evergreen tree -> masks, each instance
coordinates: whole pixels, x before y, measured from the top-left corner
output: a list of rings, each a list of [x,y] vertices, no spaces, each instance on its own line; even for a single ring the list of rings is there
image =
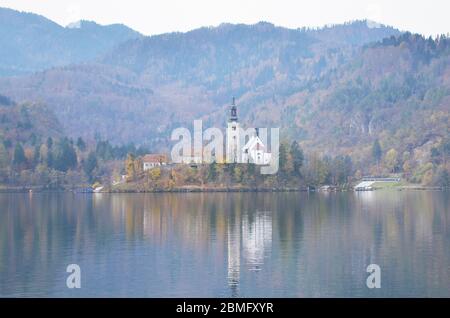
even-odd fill
[[[214,160],[210,165],[209,163],[208,173],[207,175],[208,181],[215,181],[217,177],[217,164]]]
[[[93,176],[93,172],[97,166],[98,162],[97,163],[97,158],[94,152],[90,152],[86,160],[83,164],[83,168],[85,173],[88,177],[90,182],[92,182]]]
[[[17,143],[14,150],[13,163],[14,165],[19,167],[22,166],[26,163],[26,159],[23,147],[22,146],[20,143]]]
[[[53,139],[50,137],[48,137],[47,140],[47,147],[50,151],[52,149],[53,143]]]
[[[54,158],[52,150],[47,148],[47,154],[46,163],[48,168],[54,168]]]
[[[78,149],[83,152],[84,151],[86,150],[86,144],[82,138],[80,137],[78,137],[77,142],[76,144]]]
[[[254,177],[256,172],[256,165],[252,163],[249,163],[247,166],[247,172],[249,177]]]
[[[297,141],[294,141],[291,146],[291,155],[293,163],[293,167],[294,173],[298,176],[302,175],[301,174],[301,169],[303,165],[304,159],[304,155],[303,151]]]
[[[40,162],[40,145],[38,144],[36,144],[34,149],[33,158],[33,163],[36,167]]]
[[[373,144],[372,149],[372,156],[375,161],[377,164],[379,163],[382,156],[382,151],[381,146],[378,139],[376,139]]]
[[[448,171],[444,168],[440,168],[437,173],[436,178],[435,184],[438,186],[442,187],[446,187],[446,188],[450,187],[450,175]]]
[[[54,168],[60,171],[66,172],[70,169],[76,168],[77,164],[77,156],[74,148],[72,143],[67,138],[63,138],[58,144],[54,165]]]

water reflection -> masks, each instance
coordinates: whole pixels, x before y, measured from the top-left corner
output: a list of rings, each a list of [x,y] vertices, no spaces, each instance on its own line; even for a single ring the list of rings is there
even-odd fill
[[[376,192],[363,193],[333,193],[328,195],[300,193],[239,193],[74,195],[70,194],[0,194],[0,296],[79,296],[196,297],[263,297],[268,296],[311,297],[334,296],[342,297],[379,296],[450,296],[450,262],[449,195],[444,192]],[[68,290],[65,285],[66,266],[72,263],[80,264],[84,276],[81,290]],[[365,286],[366,266],[373,262],[382,267],[382,290],[368,290]]]

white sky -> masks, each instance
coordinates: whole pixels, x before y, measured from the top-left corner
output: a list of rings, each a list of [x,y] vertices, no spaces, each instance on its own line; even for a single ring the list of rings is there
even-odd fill
[[[305,26],[322,26],[328,24],[337,23],[366,18],[404,30],[421,33],[425,35],[435,35],[450,32],[450,0],[292,0],[162,0],[158,1],[150,0],[0,0],[0,6],[40,14],[64,26],[72,22],[82,19],[95,21],[101,24],[122,23],[146,35],[157,34],[174,31],[187,31],[202,26],[214,26],[224,22],[252,24],[261,21],[267,21],[282,26],[293,28]]]

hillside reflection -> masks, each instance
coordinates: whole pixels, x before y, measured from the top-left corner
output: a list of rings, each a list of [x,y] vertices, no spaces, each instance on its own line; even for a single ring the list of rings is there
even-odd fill
[[[0,194],[0,296],[146,296],[150,297],[217,296],[229,297],[288,296],[293,297],[344,296],[450,296],[450,226],[449,198],[446,192],[374,192],[370,193],[342,193],[325,195],[301,193],[239,193],[74,195],[69,194]],[[366,265],[377,262],[383,268],[383,289],[375,291],[365,289]],[[71,263],[78,263],[83,271],[83,288],[76,291],[65,288],[66,266]]]

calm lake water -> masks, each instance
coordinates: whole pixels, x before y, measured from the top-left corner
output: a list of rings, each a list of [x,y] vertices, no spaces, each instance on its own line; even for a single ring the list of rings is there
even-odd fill
[[[0,297],[59,297],[263,297],[450,297],[450,197],[448,192],[404,191],[377,191],[362,193],[206,193],[184,194],[42,194],[0,194]],[[381,289],[366,288],[367,266],[373,263],[381,266]],[[81,289],[66,288],[67,266],[74,263],[81,267]]]

